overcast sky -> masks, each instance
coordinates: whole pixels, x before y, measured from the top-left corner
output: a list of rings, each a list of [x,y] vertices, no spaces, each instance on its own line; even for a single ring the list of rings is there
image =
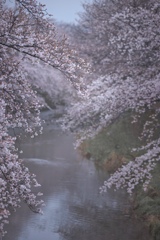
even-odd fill
[[[78,12],[82,12],[83,10],[82,6],[82,2],[92,2],[92,0],[38,0],[42,3],[46,5],[48,13],[52,14],[55,20],[56,19],[57,21],[61,21],[69,23],[76,23],[76,19],[78,18],[77,14]]]

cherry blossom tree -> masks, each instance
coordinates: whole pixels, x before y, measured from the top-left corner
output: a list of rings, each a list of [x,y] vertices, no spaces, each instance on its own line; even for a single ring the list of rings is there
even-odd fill
[[[34,0],[15,0],[12,8],[8,7],[5,0],[0,0],[0,14],[1,18],[0,25],[0,110],[0,196],[0,236],[5,235],[4,226],[8,221],[8,217],[14,209],[20,206],[21,201],[25,202],[33,212],[41,212],[40,207],[43,201],[38,199],[41,194],[37,192],[37,194],[33,193],[33,187],[39,186],[35,177],[28,169],[18,157],[18,151],[15,147],[16,136],[14,137],[10,136],[9,129],[18,127],[23,129],[34,137],[42,131],[39,114],[40,105],[35,91],[32,89],[25,66],[24,61],[31,62],[32,64],[41,63],[48,65],[59,71],[77,88],[78,84],[81,80],[82,76],[82,69],[85,64],[83,60],[78,57],[75,51],[71,50],[65,36],[59,36],[55,27],[45,9],[45,6]]]
[[[140,134],[140,138],[145,138],[147,144],[140,149],[146,152],[116,171],[104,184],[101,190],[105,191],[113,185],[117,188],[125,187],[130,194],[138,183],[143,182],[143,186],[145,191],[151,178],[151,171],[154,169],[156,162],[160,160],[160,140],[157,131],[159,124],[158,120],[159,114],[160,73],[159,69],[160,59],[160,29],[159,25],[160,19],[160,4],[158,0],[148,1],[129,0],[127,1],[114,1],[96,0],[91,4],[84,4],[85,10],[81,17],[77,32],[82,52],[90,58],[96,73],[96,79],[86,88],[86,95],[80,103],[78,102],[72,107],[66,117],[67,127],[74,131],[79,138],[77,142],[78,146],[85,138],[92,137],[100,131],[106,126],[112,123],[124,112],[130,110],[134,112],[134,117],[133,122],[138,120],[144,112],[149,111],[150,115],[144,126],[143,132]]]

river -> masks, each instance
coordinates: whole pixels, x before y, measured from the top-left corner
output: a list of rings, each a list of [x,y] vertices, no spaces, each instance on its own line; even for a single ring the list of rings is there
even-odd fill
[[[146,228],[140,220],[133,218],[133,214],[130,214],[130,206],[128,196],[125,192],[121,191],[116,192],[112,189],[105,194],[99,194],[99,188],[108,177],[106,172],[96,169],[93,162],[84,159],[74,150],[73,143],[73,138],[70,134],[62,133],[60,129],[52,128],[46,128],[43,133],[34,139],[28,138],[24,139],[19,142],[19,148],[24,151],[21,156],[24,160],[26,164],[32,172],[36,173],[38,181],[42,186],[41,190],[44,194],[43,198],[46,205],[43,209],[44,215],[36,214],[30,211],[27,206],[23,206],[10,216],[10,223],[7,227],[8,232],[3,239],[7,240],[92,240],[148,240],[150,239]]]

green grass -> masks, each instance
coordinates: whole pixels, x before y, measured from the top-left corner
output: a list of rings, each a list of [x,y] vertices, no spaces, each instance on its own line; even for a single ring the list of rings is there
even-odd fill
[[[131,124],[132,118],[130,113],[125,113],[110,126],[105,128],[93,139],[89,139],[83,142],[80,148],[82,155],[89,158],[92,157],[97,165],[103,167],[109,171],[114,171],[118,167],[127,162],[133,159],[137,156],[137,153],[131,151],[132,147],[133,148],[139,147],[142,143],[138,138],[139,134],[142,129],[142,123],[140,122],[137,124]]]

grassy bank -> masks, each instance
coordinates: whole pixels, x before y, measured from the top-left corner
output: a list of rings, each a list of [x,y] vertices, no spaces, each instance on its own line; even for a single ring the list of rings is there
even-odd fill
[[[136,124],[131,124],[132,118],[130,113],[125,113],[110,126],[104,129],[93,139],[89,139],[83,142],[80,147],[80,151],[84,157],[89,158],[93,158],[96,165],[102,167],[108,171],[111,172],[115,170],[122,165],[134,159],[138,154],[138,153],[130,151],[134,148],[141,146],[142,142],[138,138],[139,134],[142,129],[144,118]]]
[[[114,171],[123,164],[125,164],[131,160],[134,160],[135,157],[141,154],[140,152],[132,152],[132,148],[139,147],[145,143],[140,141],[138,137],[142,131],[144,123],[150,114],[150,112],[146,113],[139,119],[138,123],[132,124],[131,125],[132,119],[131,113],[128,112],[115,121],[112,125],[108,127],[103,129],[94,139],[89,139],[83,142],[80,147],[80,151],[83,156],[90,159],[94,161],[94,162],[97,167],[101,167],[110,173]],[[153,172],[153,178],[147,191],[148,192],[144,192],[140,186],[136,189],[134,197],[133,206],[134,213],[139,217],[144,219],[150,230],[153,240],[160,240],[160,176],[160,163]]]

